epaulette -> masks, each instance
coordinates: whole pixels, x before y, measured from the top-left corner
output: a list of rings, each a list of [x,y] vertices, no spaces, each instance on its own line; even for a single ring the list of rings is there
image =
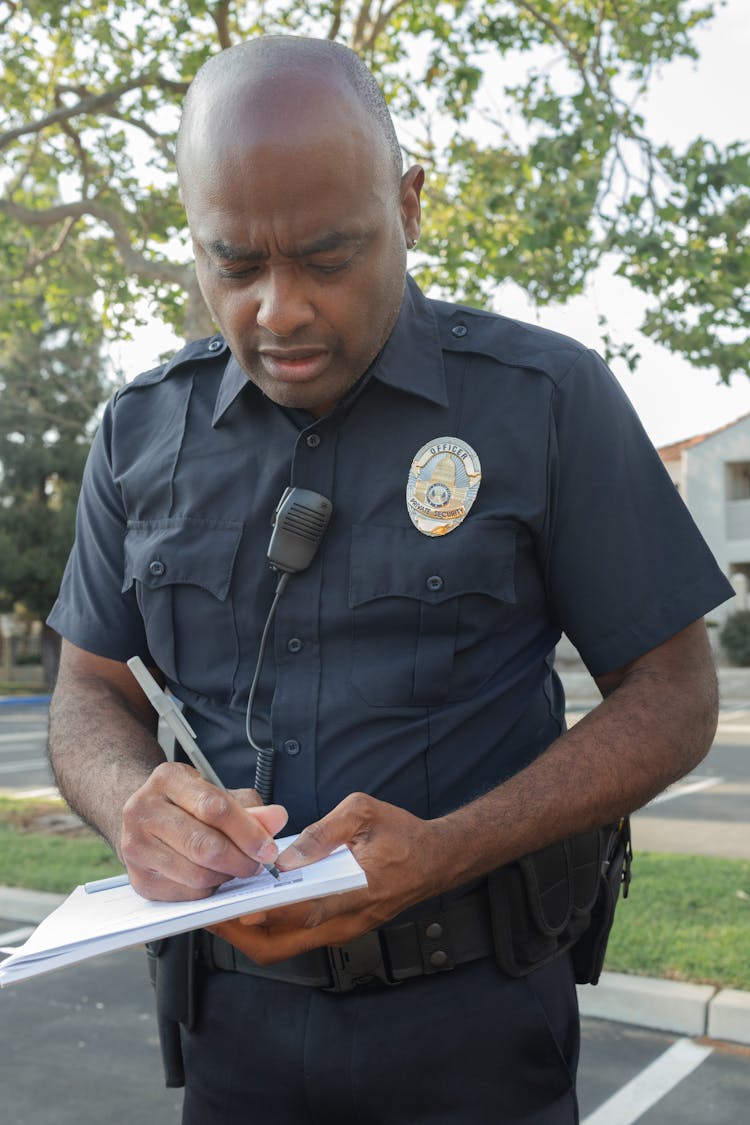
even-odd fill
[[[432,300],[431,303],[436,311],[443,350],[481,354],[507,365],[537,369],[556,379],[589,349],[575,339],[539,326],[510,318],[489,311]]]
[[[189,342],[165,363],[138,374],[135,378],[118,391],[118,396],[138,388],[156,384],[187,366],[194,367],[200,362],[214,361],[218,358],[226,355],[229,347],[223,337],[219,334]]]

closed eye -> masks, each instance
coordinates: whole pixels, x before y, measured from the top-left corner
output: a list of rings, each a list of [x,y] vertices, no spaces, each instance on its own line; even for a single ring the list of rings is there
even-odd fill
[[[256,265],[249,265],[239,269],[233,269],[216,267],[216,272],[220,278],[232,280],[242,280],[256,275],[259,271],[260,267]]]
[[[350,258],[342,262],[330,263],[324,263],[316,262],[310,263],[310,268],[323,274],[334,274],[348,268],[352,259]]]

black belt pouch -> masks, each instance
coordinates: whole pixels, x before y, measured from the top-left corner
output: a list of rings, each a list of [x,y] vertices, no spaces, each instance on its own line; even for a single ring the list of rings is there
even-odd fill
[[[496,959],[503,970],[514,978],[523,976],[570,950],[577,983],[597,983],[601,971],[620,886],[629,867],[629,834],[626,820],[615,825],[589,832],[539,850],[491,873],[487,879]]]
[[[155,989],[157,1023],[166,1087],[181,1087],[185,1085],[180,1029],[180,1024],[189,1029],[194,1025],[195,1009],[195,979],[194,934],[190,932],[146,944],[146,949],[150,979]]]

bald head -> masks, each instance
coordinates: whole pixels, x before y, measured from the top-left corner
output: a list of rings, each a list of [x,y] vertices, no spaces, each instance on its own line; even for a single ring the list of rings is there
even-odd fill
[[[279,37],[252,41],[215,55],[200,71],[189,91],[179,137],[178,162],[182,194],[195,252],[196,271],[203,295],[235,358],[251,380],[274,402],[322,414],[333,407],[376,358],[396,323],[405,284],[407,248],[418,238],[423,170],[416,165],[401,175],[401,154],[385,104],[376,83],[356,55],[343,46],[326,41]]]
[[[207,152],[238,145],[249,127],[256,132],[260,121],[285,134],[287,142],[293,141],[294,133],[312,117],[319,128],[321,114],[340,135],[342,124],[369,132],[378,151],[379,165],[396,187],[402,174],[402,155],[388,109],[378,84],[361,59],[346,46],[327,40],[274,36],[255,39],[235,46],[211,57],[199,70],[186,96],[178,137],[177,154],[178,171],[182,180],[196,159],[203,159]],[[334,105],[340,113],[331,113]]]

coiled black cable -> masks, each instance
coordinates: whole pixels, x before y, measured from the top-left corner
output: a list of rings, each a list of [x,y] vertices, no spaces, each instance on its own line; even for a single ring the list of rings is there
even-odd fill
[[[264,804],[270,804],[272,799],[275,752],[274,747],[260,747],[254,740],[252,734],[252,710],[255,694],[261,673],[262,663],[273,619],[281,596],[291,575],[285,572],[280,576],[272,603],[268,613],[261,638],[255,670],[249,693],[246,715],[246,735],[250,744],[256,751],[256,767],[254,787],[258,792]]]

